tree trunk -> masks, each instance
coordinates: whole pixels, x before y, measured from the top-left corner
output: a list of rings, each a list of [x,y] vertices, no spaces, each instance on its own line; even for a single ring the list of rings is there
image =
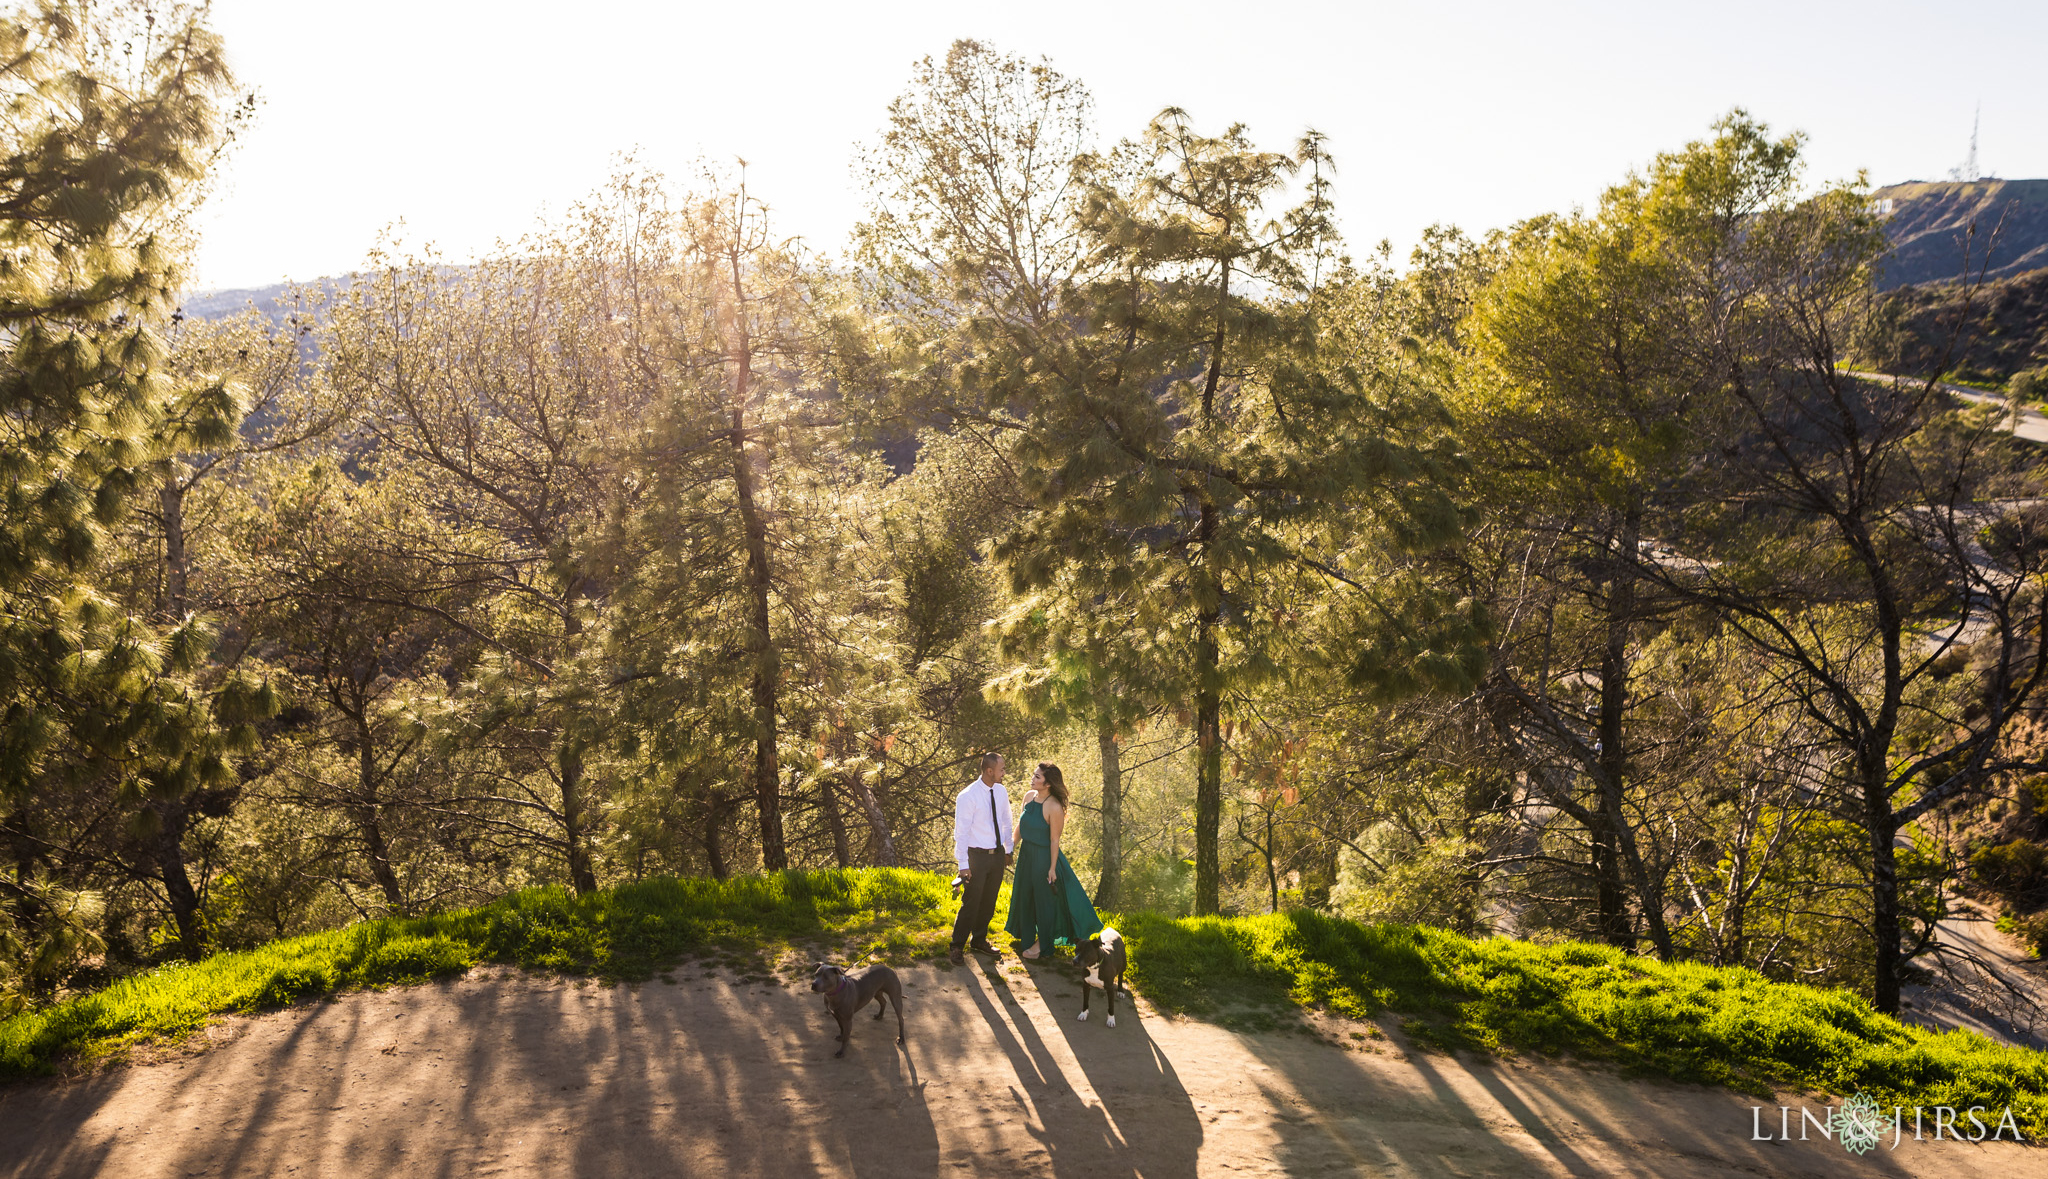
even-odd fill
[[[1610,945],[1633,949],[1635,939],[1627,917],[1615,848],[1617,816],[1607,808],[1612,794],[1603,784],[1599,792],[1599,808],[1594,812],[1595,822],[1592,833],[1596,902],[1596,922],[1600,939]]]
[[[729,869],[724,853],[721,828],[727,801],[723,793],[713,790],[707,799],[706,817],[700,836],[706,854],[708,867],[714,879],[723,880],[729,877]]]
[[[1634,570],[1640,533],[1640,508],[1632,504],[1624,519],[1621,537],[1621,567],[1610,592],[1607,642],[1603,654],[1598,787],[1600,828],[1595,834],[1602,936],[1612,944],[1633,950],[1637,937],[1625,909],[1626,888],[1623,870],[1633,879],[1647,930],[1660,958],[1669,962],[1675,952],[1665,917],[1662,891],[1644,866],[1624,804],[1629,761],[1624,724],[1632,665],[1628,650],[1638,607]]]
[[[848,835],[830,777],[826,775],[820,775],[817,779],[821,802],[828,828],[833,840],[835,861],[837,867],[843,870],[852,866]]]
[[[1312,844],[1303,855],[1311,858],[1309,868],[1303,875],[1303,902],[1306,907],[1319,909],[1329,907],[1331,889],[1338,876],[1340,844],[1333,840],[1326,840],[1318,844]]]
[[[1220,860],[1219,849],[1221,809],[1220,656],[1217,632],[1221,623],[1222,584],[1217,572],[1216,536],[1219,512],[1205,485],[1199,491],[1201,507],[1198,531],[1197,608],[1200,612],[1196,657],[1198,770],[1196,809],[1196,885],[1195,908],[1197,915],[1212,915],[1220,912]],[[1225,355],[1226,323],[1220,310],[1228,303],[1231,266],[1226,262],[1220,269],[1217,291],[1219,311],[1210,347],[1201,405],[1201,425],[1205,431],[1214,424],[1215,402]]]
[[[378,807],[371,805],[356,807],[356,819],[359,832],[364,840],[368,854],[372,875],[384,896],[389,910],[394,915],[405,915],[409,909],[390,861],[388,846],[382,831]]]
[[[1845,536],[1863,559],[1882,639],[1884,694],[1872,726],[1859,743],[1858,767],[1872,852],[1873,1005],[1881,1012],[1895,1016],[1900,1012],[1902,976],[1905,958],[1901,950],[1902,927],[1895,843],[1901,825],[1890,794],[1892,763],[1898,752],[1898,725],[1908,680],[1900,654],[1905,625],[1900,593],[1884,557],[1861,518],[1851,518]]]
[[[1627,915],[1619,856],[1619,826],[1627,822],[1621,791],[1627,764],[1623,727],[1630,669],[1627,647],[1631,635],[1635,602],[1635,583],[1627,568],[1632,562],[1635,537],[1635,514],[1630,512],[1622,529],[1617,567],[1612,571],[1606,615],[1606,641],[1602,656],[1598,732],[1595,821],[1592,837],[1597,903],[1597,924],[1603,942],[1632,950],[1636,939]]]
[[[1261,849],[1265,862],[1269,883],[1269,912],[1278,913],[1280,895],[1275,858],[1275,843],[1273,819],[1275,811],[1268,806],[1265,816],[1265,842]]]
[[[882,866],[895,867],[900,865],[900,860],[886,816],[875,793],[857,773],[850,779],[855,797],[859,800],[871,828],[877,849],[877,862]]]
[[[573,743],[567,743],[561,751],[559,769],[566,857],[572,886],[580,896],[595,891],[597,886],[587,844],[587,833],[585,828],[583,790],[584,766],[580,751]]]
[[[1716,939],[1716,965],[1729,966],[1744,965],[1746,946],[1747,887],[1749,858],[1747,840],[1737,844],[1733,852],[1725,890],[1728,899],[1723,906],[1720,934]],[[1702,920],[1708,915],[1702,911]]]
[[[763,868],[773,871],[788,867],[779,800],[779,757],[777,745],[779,664],[771,627],[772,570],[769,561],[766,521],[759,507],[756,475],[746,439],[746,413],[751,381],[751,345],[745,334],[743,279],[737,247],[731,252],[732,318],[728,325],[734,370],[730,436],[737,505],[743,528],[747,560],[746,579],[749,598],[749,632],[747,637],[754,664],[750,689],[755,730],[755,756],[752,774],[760,821]]]
[[[1108,678],[1097,675],[1097,738],[1102,770],[1100,874],[1093,902],[1098,909],[1116,909],[1120,906],[1122,853],[1121,838],[1123,784],[1120,757],[1121,753],[1115,730],[1113,711],[1104,701]]]
[[[1872,860],[1872,926],[1875,939],[1873,985],[1873,1004],[1879,1012],[1895,1016],[1900,1012],[1902,972],[1901,925],[1895,847],[1897,828],[1890,803],[1884,796],[1885,777],[1881,766],[1876,774],[1866,774],[1866,797],[1866,821],[1869,831]]]
[[[1201,573],[1211,600],[1197,605],[1200,612],[1196,657],[1196,719],[1198,754],[1198,772],[1195,827],[1195,914],[1212,916],[1220,911],[1220,867],[1219,844],[1221,805],[1222,749],[1220,726],[1220,657],[1217,632],[1220,622],[1220,587],[1209,576],[1214,560],[1212,552],[1216,526],[1216,508],[1207,502],[1202,505],[1198,535],[1203,545]]]
[[[173,621],[182,621],[188,612],[188,593],[190,569],[183,513],[185,488],[173,477],[160,486],[159,495],[164,535],[164,580],[160,609],[163,616]]]
[[[204,936],[198,918],[200,899],[188,873],[182,847],[182,840],[188,826],[189,808],[183,799],[153,806],[158,819],[158,827],[152,851],[159,878],[164,887],[178,934],[180,957],[196,962],[204,953]]]
[[[385,898],[391,914],[403,915],[408,911],[404,895],[391,865],[388,845],[382,830],[378,803],[380,778],[376,765],[375,748],[367,719],[358,695],[358,709],[352,718],[357,732],[359,785],[355,819],[367,850],[371,872]]]
[[[754,508],[750,476],[741,486],[741,512],[747,533],[749,593],[751,597],[749,643],[754,646],[754,666],[750,689],[756,735],[753,776],[761,831],[763,867],[772,871],[788,867],[779,797],[779,754],[777,742],[779,661],[772,640],[769,594],[770,586],[765,530]],[[743,453],[738,461],[743,469],[746,462]]]
[[[1621,861],[1633,878],[1643,911],[1645,922],[1651,940],[1661,960],[1674,961],[1675,951],[1664,910],[1664,895],[1661,883],[1652,879],[1643,861],[1632,831],[1624,817],[1615,829]],[[1615,812],[1621,813],[1618,801]]]

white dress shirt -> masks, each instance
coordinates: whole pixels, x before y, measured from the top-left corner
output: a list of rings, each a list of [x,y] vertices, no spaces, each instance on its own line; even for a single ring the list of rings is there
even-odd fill
[[[1001,785],[991,785],[979,777],[962,789],[956,800],[955,837],[956,860],[960,869],[968,869],[968,849],[973,848],[991,849],[999,846],[1006,853],[1013,850],[1012,821],[1007,793]]]

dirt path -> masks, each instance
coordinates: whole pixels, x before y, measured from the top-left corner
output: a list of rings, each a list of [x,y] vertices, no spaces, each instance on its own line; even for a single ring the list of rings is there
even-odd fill
[[[366,994],[212,1028],[213,1049],[170,1061],[0,1089],[0,1176],[37,1177],[335,1176],[879,1176],[1500,1175],[1905,1175],[2048,1176],[2048,1149],[1913,1141],[1857,1159],[1830,1142],[1752,1143],[1750,1100],[1721,1091],[1638,1081],[1552,1063],[1484,1064],[1404,1051],[1357,1024],[1320,1023],[1323,1036],[1243,1034],[1127,1008],[1117,1028],[1073,1020],[1079,993],[1063,967],[1020,973],[1008,959],[1000,967],[908,970],[909,1053],[892,1044],[893,1023],[858,1022],[847,1058],[834,1060],[831,1024],[809,992],[683,968],[676,983],[608,988],[492,970],[444,985]]]

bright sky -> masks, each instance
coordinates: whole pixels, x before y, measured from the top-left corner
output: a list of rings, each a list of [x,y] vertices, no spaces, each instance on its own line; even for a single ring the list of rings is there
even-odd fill
[[[750,161],[750,187],[769,200],[783,229],[836,252],[862,208],[849,166],[855,142],[874,138],[916,60],[966,36],[1051,62],[1093,89],[1103,138],[1135,134],[1162,106],[1184,106],[1204,128],[1241,120],[1264,145],[1286,147],[1307,126],[1326,132],[1340,169],[1339,209],[1355,250],[1389,237],[1402,252],[1437,220],[1479,230],[1582,203],[1658,151],[1678,147],[1738,103],[1778,128],[1808,131],[1813,176],[1826,179],[1867,168],[1876,183],[1942,178],[1966,156],[1973,108],[1981,101],[1980,169],[2006,178],[2048,177],[2048,4],[2039,0],[1618,2],[1516,0],[1461,3],[1098,0],[1013,3],[779,2],[364,0],[319,5],[267,0],[215,0],[216,20],[242,79],[265,103],[206,216],[197,288],[247,287],[350,271],[391,224],[458,261],[518,235],[603,182],[615,152],[637,148],[647,163],[683,176],[697,159]]]

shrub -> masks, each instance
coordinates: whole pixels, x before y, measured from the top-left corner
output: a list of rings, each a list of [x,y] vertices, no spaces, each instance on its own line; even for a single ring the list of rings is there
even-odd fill
[[[2024,915],[2007,911],[1997,919],[1996,928],[2020,941],[2035,957],[2048,957],[2048,912]]]
[[[420,982],[463,974],[478,960],[475,949],[439,934],[431,937],[409,936],[386,940],[369,951],[351,974],[352,981],[371,986]]]
[[[2048,367],[2037,367],[2016,372],[2007,382],[2006,391],[2009,396],[2022,403],[2035,403],[2048,401]]]
[[[1339,852],[1338,879],[1330,894],[1330,906],[1342,915],[1366,923],[1392,922],[1444,926],[1468,933],[1481,932],[1481,899],[1471,864],[1475,849],[1469,841],[1458,837],[1421,841],[1392,822],[1382,822],[1360,834],[1356,849],[1348,846]]]
[[[336,981],[331,971],[323,965],[300,963],[276,968],[241,1006],[244,1011],[251,1011],[281,1007],[303,998],[323,994],[335,989]]]
[[[1123,903],[1128,909],[1149,911],[1177,917],[1192,914],[1194,906],[1193,861],[1165,855],[1149,855],[1125,865],[1122,879]]]
[[[1970,857],[1971,873],[1979,882],[2006,898],[2027,907],[2032,907],[2048,899],[2048,847],[2028,839],[2015,839],[2007,843],[1979,848]]]

